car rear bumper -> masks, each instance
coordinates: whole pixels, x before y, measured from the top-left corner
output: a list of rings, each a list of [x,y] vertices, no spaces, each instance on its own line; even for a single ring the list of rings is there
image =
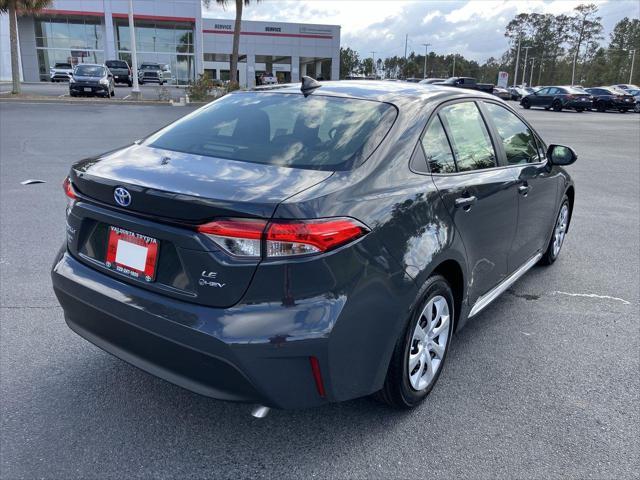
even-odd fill
[[[321,395],[312,372],[310,357],[318,358],[323,375],[328,373],[328,339],[326,335],[302,334],[292,341],[287,335],[268,335],[263,333],[274,324],[289,325],[317,325],[317,318],[332,316],[328,321],[332,325],[340,312],[342,303],[336,308],[335,300],[323,298],[299,308],[273,304],[268,312],[251,304],[225,309],[205,307],[169,298],[119,281],[90,268],[62,249],[53,266],[52,279],[55,293],[64,310],[65,320],[71,329],[104,350],[150,373],[189,390],[218,399],[258,403],[277,408],[303,408],[317,406],[336,399],[329,377],[323,379],[325,396]],[[252,337],[246,333],[257,332]]]

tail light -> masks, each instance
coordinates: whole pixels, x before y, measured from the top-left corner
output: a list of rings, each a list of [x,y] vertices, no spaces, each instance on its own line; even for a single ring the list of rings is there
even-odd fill
[[[327,218],[310,220],[279,220],[268,222],[264,220],[244,219],[229,219],[217,220],[197,227],[197,231],[205,234],[224,250],[233,255],[241,257],[259,258],[263,256],[267,258],[289,257],[321,253],[332,250],[356,240],[369,232],[368,228],[355,219],[349,218]]]
[[[68,198],[72,200],[76,200],[77,196],[69,177],[67,177],[63,182],[63,188],[65,193]]]

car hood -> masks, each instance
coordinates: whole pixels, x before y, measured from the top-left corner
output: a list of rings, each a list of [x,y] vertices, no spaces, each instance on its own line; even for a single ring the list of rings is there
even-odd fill
[[[133,199],[130,209],[153,215],[190,221],[199,221],[216,216],[246,215],[267,218],[271,216],[280,202],[329,178],[333,172],[291,168],[188,154],[135,144],[128,147],[76,163],[72,168],[72,180],[81,194],[115,206],[113,191],[116,186],[123,186],[131,191]]]

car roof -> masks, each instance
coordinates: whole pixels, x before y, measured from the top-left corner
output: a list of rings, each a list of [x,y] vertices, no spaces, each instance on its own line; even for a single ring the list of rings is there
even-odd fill
[[[435,84],[425,84],[406,82],[393,82],[377,80],[349,80],[347,81],[321,81],[320,86],[313,92],[321,95],[365,99],[394,103],[404,103],[410,100],[423,100],[438,97],[480,97],[495,99],[494,95],[475,90],[471,90]],[[261,87],[257,87],[252,91],[268,91],[282,93],[300,93],[301,83],[291,83]]]

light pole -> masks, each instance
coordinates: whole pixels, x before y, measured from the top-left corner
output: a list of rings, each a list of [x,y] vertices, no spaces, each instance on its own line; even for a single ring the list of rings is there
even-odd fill
[[[629,82],[627,83],[631,84],[632,83],[632,79],[634,67],[635,59],[636,49],[632,49],[634,50],[630,50],[630,52],[632,55],[630,71],[629,78]]]
[[[526,83],[526,72],[527,64],[528,50],[533,47],[528,46],[527,47],[523,47],[525,50],[525,57],[523,67],[523,83]]]
[[[531,61],[532,63],[531,68],[529,85],[527,86],[531,87],[532,83],[534,69],[535,63],[536,58],[532,58]]]
[[[517,84],[518,72],[519,65],[520,51],[521,40],[519,36],[518,41],[516,60],[513,84],[514,88]]]
[[[426,43],[422,45],[426,46],[425,47],[425,51],[424,68],[424,73],[423,78],[426,79],[427,65],[427,59],[428,47],[432,45],[427,43]]]
[[[371,51],[372,55],[372,68],[374,76],[375,77],[377,77],[377,75],[375,63],[375,51]]]
[[[131,66],[132,72],[132,79],[133,83],[132,94],[134,98],[140,98],[140,90],[138,82],[137,54],[134,26],[133,1],[129,0],[129,9],[128,16],[130,35],[131,60],[132,64]]]
[[[457,54],[454,54],[453,57],[453,64],[452,73],[452,77],[455,77],[455,70],[456,58]]]

